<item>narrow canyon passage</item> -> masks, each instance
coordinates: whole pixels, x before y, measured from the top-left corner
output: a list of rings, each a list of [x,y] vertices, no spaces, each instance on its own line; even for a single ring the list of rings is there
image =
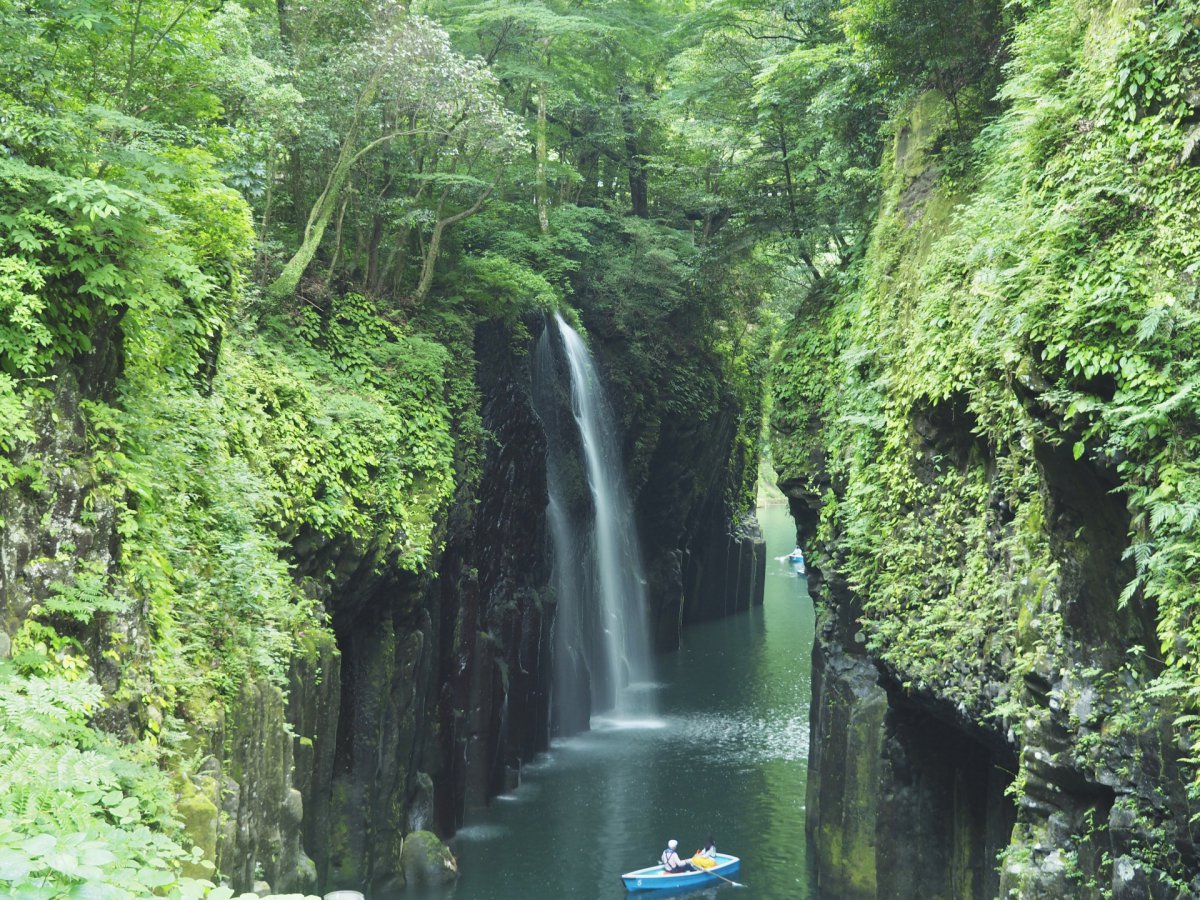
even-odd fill
[[[459,882],[438,892],[404,895],[429,900],[536,900],[542,898],[625,896],[618,873],[653,863],[669,836],[689,852],[711,831],[721,850],[746,857],[738,879],[750,888],[738,891],[739,898],[812,898],[806,861],[804,819],[813,611],[804,583],[787,565],[769,559],[763,607],[725,619],[685,628],[681,649],[654,659],[654,683],[633,690],[653,694],[657,713],[640,717],[635,707],[621,717],[593,716],[591,731],[554,743],[551,751],[524,768],[521,787],[494,800],[488,809],[468,814],[467,823],[452,843],[463,873]],[[793,547],[794,528],[784,506],[758,510],[769,555],[782,555]],[[693,896],[712,896],[725,885]]]

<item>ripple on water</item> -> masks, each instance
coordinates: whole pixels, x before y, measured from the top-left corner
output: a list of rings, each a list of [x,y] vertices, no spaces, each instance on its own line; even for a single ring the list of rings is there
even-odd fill
[[[809,724],[806,716],[755,718],[699,713],[681,719],[677,735],[681,741],[707,748],[736,763],[764,762],[773,760],[794,761],[806,761],[809,747]]]
[[[511,804],[527,802],[537,796],[536,784],[523,783],[514,791],[494,796],[493,800],[498,802]]]
[[[481,842],[492,841],[505,836],[509,829],[497,824],[477,824],[464,827],[458,830],[455,835],[455,840],[463,842]]]
[[[668,720],[660,717],[620,717],[598,716],[593,718],[591,723],[593,731],[658,730],[668,727]]]

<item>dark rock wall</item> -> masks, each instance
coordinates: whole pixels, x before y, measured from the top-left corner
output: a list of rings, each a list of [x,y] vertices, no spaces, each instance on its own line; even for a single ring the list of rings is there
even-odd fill
[[[667,399],[653,392],[660,385],[643,386],[635,401],[618,390],[612,393],[619,420],[626,424],[627,461],[652,608],[655,643],[658,648],[675,648],[684,624],[728,615],[762,603],[765,572],[765,544],[751,508],[745,507],[746,479],[757,479],[757,443],[743,441],[745,427],[758,434],[757,410],[748,410],[728,386],[718,386],[709,415],[679,415],[666,408]],[[601,366],[619,366],[629,351],[621,349],[626,341],[602,327],[593,328],[591,334],[609,337],[611,348],[600,347]]]
[[[982,321],[959,302],[978,267],[939,273],[947,247],[966,257],[983,245],[965,222],[1010,202],[1008,182],[940,180],[933,149],[949,125],[941,96],[930,90],[905,113],[882,165],[884,190],[859,282],[813,291],[784,344],[777,380],[774,454],[808,558],[811,590],[822,618],[815,653],[808,819],[823,897],[1200,897],[1200,834],[1195,813],[1194,741],[1179,726],[1187,683],[1166,684],[1155,603],[1134,582],[1136,553],[1147,553],[1153,528],[1125,499],[1147,489],[1145,472],[1118,440],[1099,442],[1075,408],[1111,403],[1118,384],[1108,375],[1072,382],[1023,328],[1013,365],[968,354],[964,379],[938,380],[944,348]],[[1041,251],[1042,232],[1030,228],[1030,243],[1012,245],[1018,257]],[[926,316],[950,296],[946,320]],[[1062,346],[1090,339],[1064,329]],[[843,329],[848,315],[858,316],[863,330]],[[931,396],[914,386],[938,383]]]
[[[294,732],[294,785],[301,792],[303,811],[303,844],[313,859],[318,880],[324,881],[328,875],[334,822],[331,813],[332,789],[337,748],[336,741],[341,701],[341,671],[342,657],[335,640],[327,634],[314,636],[311,645],[294,659],[290,670],[287,694],[287,719]]]
[[[740,509],[737,502],[747,465],[757,468],[757,460],[740,460],[733,449],[737,437],[736,406],[731,408],[713,421],[671,421],[655,433],[655,447],[635,501],[654,619],[655,644],[662,649],[677,646],[683,625],[733,614],[762,603],[767,550],[753,510]]]
[[[304,571],[342,574],[325,595],[337,647],[318,646],[293,667],[289,714],[296,737],[297,781],[308,811],[302,828],[321,884],[383,893],[404,886],[403,851],[406,835],[434,828],[449,835],[462,823],[466,810],[484,805],[518,773],[521,763],[548,745],[549,615],[545,614],[546,579],[544,440],[530,403],[527,356],[500,325],[482,325],[476,339],[477,378],[484,436],[478,481],[464,482],[442,530],[444,545],[433,574],[421,576],[388,570],[353,546],[298,545],[295,553]],[[271,884],[277,890],[301,889],[294,880]]]
[[[810,590],[824,599],[814,651],[806,821],[821,896],[833,898],[991,898],[998,895],[1000,879],[995,857],[1008,842],[1017,812],[1005,793],[1017,763],[1011,749],[931,696],[915,696],[902,690],[865,652],[853,617],[845,614],[853,604],[840,581],[825,582],[819,569],[810,569]]]
[[[876,834],[882,766],[883,723],[887,712],[887,696],[877,682],[877,672],[865,657],[843,652],[839,645],[819,640],[813,652],[810,740],[805,822],[813,847],[818,886],[822,896],[854,898],[876,896]]]
[[[220,785],[216,800],[221,812],[217,857],[218,867],[233,885],[253,887],[256,881],[264,880],[270,885],[297,891],[317,890],[317,868],[302,847],[303,796],[293,783],[294,765],[293,742],[285,727],[285,696],[276,685],[256,682],[245,685],[231,716],[230,731],[226,752],[213,759],[219,761],[218,778],[212,781],[199,780],[198,790],[202,792],[208,784]]]
[[[513,348],[510,334],[494,324],[479,329],[476,350],[484,427],[489,433],[478,498],[469,526],[455,530],[442,563],[437,594],[441,603],[439,732],[438,825],[448,832],[461,825],[466,809],[483,806],[515,776],[522,762],[548,745],[551,607],[546,600],[549,568],[545,520],[545,438],[532,406],[528,347]]]
[[[119,552],[113,504],[97,494],[95,477],[80,461],[86,458],[86,429],[80,402],[97,398],[95,385],[82,384],[75,371],[62,371],[54,380],[53,397],[38,404],[33,427],[37,441],[21,449],[15,464],[35,466],[43,477],[24,481],[0,494],[0,617],[5,632],[11,634],[24,621],[36,599],[47,595],[51,583],[62,580],[77,566],[86,562],[110,570]],[[91,507],[85,522],[84,509]]]
[[[684,624],[721,617],[746,610],[752,605],[762,605],[766,564],[766,546],[754,514],[747,514],[731,525],[726,516],[711,516],[705,523],[705,531],[691,542],[691,547],[683,554],[684,562],[681,580]]]
[[[97,322],[94,349],[70,364],[60,364],[50,381],[48,394],[34,401],[30,423],[34,441],[17,447],[10,462],[35,474],[0,492],[0,656],[11,653],[11,636],[23,625],[35,603],[51,594],[55,582],[70,583],[74,572],[83,565],[111,575],[120,556],[116,506],[104,478],[89,464],[90,441],[83,403],[110,400],[123,363],[117,323],[103,318]],[[63,622],[63,627],[87,649],[97,675],[106,690],[115,691],[122,675],[118,665],[101,654],[113,637],[134,646],[145,633],[145,610],[134,606],[101,625],[99,617],[87,626]],[[106,727],[115,732],[125,731],[129,724],[129,711],[111,706],[101,714]]]

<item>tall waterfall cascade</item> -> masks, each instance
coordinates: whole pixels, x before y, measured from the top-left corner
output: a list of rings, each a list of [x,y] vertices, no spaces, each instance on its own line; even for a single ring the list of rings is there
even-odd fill
[[[645,581],[633,512],[623,469],[617,430],[593,359],[581,336],[556,314],[553,328],[547,326],[541,337],[534,362],[534,395],[548,435],[547,481],[548,497],[547,515],[552,546],[553,584],[557,601],[554,648],[554,728],[562,734],[585,729],[591,713],[611,710],[617,718],[647,711],[648,692],[632,690],[650,678],[650,648]]]

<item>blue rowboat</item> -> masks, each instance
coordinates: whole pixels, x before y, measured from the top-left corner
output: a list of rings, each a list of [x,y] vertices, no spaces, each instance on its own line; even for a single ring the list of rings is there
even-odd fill
[[[621,875],[625,888],[630,892],[640,892],[664,890],[677,891],[688,890],[722,882],[722,878],[729,879],[740,869],[740,857],[717,853],[715,857],[717,865],[710,869],[672,874],[667,873],[662,865],[656,865]]]

